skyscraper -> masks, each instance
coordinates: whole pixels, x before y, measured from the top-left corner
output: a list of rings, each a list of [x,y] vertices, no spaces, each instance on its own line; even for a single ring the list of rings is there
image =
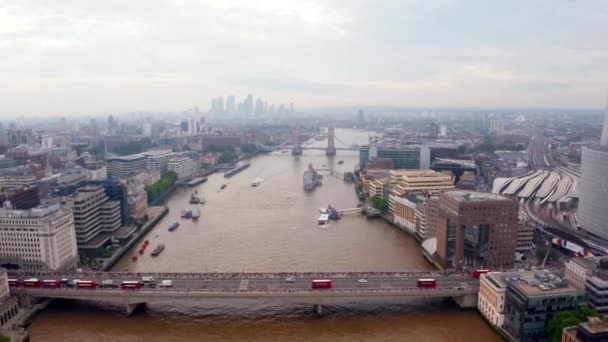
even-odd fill
[[[605,113],[604,122],[599,145],[590,145],[582,148],[581,184],[579,196],[579,209],[578,216],[581,227],[585,230],[604,239],[608,239],[608,227],[605,222],[608,222],[608,210],[606,210],[605,194],[608,193],[608,159],[608,103],[607,106],[607,112]]]
[[[232,95],[228,95],[226,101],[226,113],[230,114],[234,114],[236,111],[235,101],[235,97]]]
[[[246,114],[249,116],[253,116],[254,112],[254,110],[253,106],[254,106],[253,102],[253,98],[252,94],[248,94],[246,101]]]
[[[500,137],[504,135],[504,124],[502,120],[498,119],[494,119],[490,121],[490,128],[489,133],[490,135]]]

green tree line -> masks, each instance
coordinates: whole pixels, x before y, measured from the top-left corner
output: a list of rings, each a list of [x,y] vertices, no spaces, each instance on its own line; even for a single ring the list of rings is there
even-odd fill
[[[169,171],[166,175],[152,185],[146,187],[145,189],[147,193],[148,203],[152,203],[162,194],[174,184],[177,180],[177,175],[174,171]]]
[[[582,322],[586,321],[590,317],[597,317],[603,319],[603,315],[591,309],[585,305],[584,305],[575,311],[565,311],[555,314],[548,323],[546,332],[552,342],[557,342],[561,341],[562,333],[564,328],[577,325]]]

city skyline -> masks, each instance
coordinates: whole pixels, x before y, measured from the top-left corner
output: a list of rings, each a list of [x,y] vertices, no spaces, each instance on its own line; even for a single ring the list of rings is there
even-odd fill
[[[44,4],[34,1],[9,1],[0,8],[0,49],[5,59],[0,71],[4,75],[0,85],[4,104],[0,115],[66,115],[142,111],[171,111],[197,103],[205,103],[215,94],[262,94],[278,103],[298,103],[299,108],[343,106],[462,107],[600,108],[606,91],[605,76],[608,72],[608,48],[603,41],[607,4],[598,1],[582,4],[567,1],[526,3],[524,12],[518,3],[501,3],[498,7],[482,1],[429,3],[420,1],[391,1],[378,6],[370,1],[352,2],[339,1],[306,3],[266,0],[253,5],[239,1],[216,2],[187,0],[174,3],[169,1],[120,3],[99,5],[58,1]]]

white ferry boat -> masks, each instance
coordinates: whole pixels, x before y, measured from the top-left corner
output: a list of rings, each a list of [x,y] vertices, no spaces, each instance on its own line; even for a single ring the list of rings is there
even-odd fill
[[[324,225],[328,223],[329,221],[329,214],[321,214],[318,219],[318,225]]]

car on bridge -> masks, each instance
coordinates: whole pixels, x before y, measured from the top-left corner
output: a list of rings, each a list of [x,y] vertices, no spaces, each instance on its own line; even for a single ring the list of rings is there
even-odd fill
[[[358,280],[358,283],[366,283],[369,281],[366,279],[362,278]]]
[[[160,287],[165,288],[172,287],[172,280],[162,280],[160,284]]]
[[[285,281],[288,282],[292,283],[295,282],[295,277],[290,276],[290,277],[285,278]]]

